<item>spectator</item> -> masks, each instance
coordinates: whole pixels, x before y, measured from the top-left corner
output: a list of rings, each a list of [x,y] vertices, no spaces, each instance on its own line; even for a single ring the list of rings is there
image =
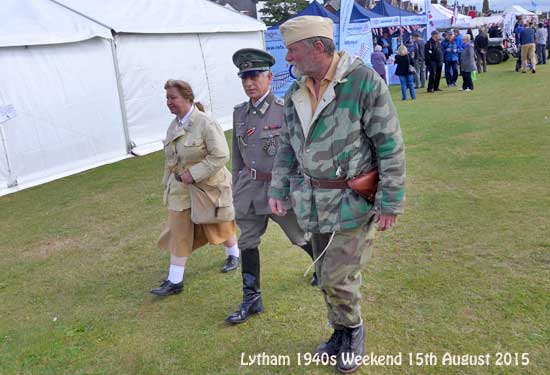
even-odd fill
[[[392,56],[393,52],[391,44],[391,38],[388,31],[383,31],[383,35],[378,41],[378,45],[382,46],[382,51],[386,57],[387,59],[391,54]]]
[[[472,72],[476,70],[475,55],[475,51],[470,39],[470,35],[465,35],[463,39],[463,48],[460,57],[460,67],[461,73],[463,80],[462,90],[467,91],[472,91],[474,88],[472,78]]]
[[[522,73],[526,73],[527,65],[528,64],[527,60],[531,61],[531,70],[534,75],[536,72],[536,67],[535,44],[535,31],[531,22],[528,28],[526,24],[520,34],[521,51],[522,69]]]
[[[539,23],[535,35],[536,51],[537,59],[540,64],[546,64],[546,56],[545,52],[548,36],[548,30],[543,27],[543,23]]]
[[[488,38],[486,34],[483,30],[480,30],[478,35],[475,37],[474,44],[474,48],[476,57],[477,71],[479,73],[483,72],[487,72],[487,63],[486,56],[488,45]]]
[[[386,69],[385,69],[387,61],[386,57],[382,51],[382,46],[378,45],[376,45],[374,49],[375,50],[371,55],[371,63],[374,70],[381,76],[383,80],[387,83],[386,76]]]
[[[416,96],[414,86],[414,76],[415,74],[414,61],[410,55],[406,46],[404,45],[400,45],[397,51],[397,54],[395,58],[395,64],[397,65],[395,73],[399,78],[400,80],[402,96],[402,100],[407,100],[407,87],[410,92],[411,100],[415,100]]]
[[[420,34],[416,31],[413,35],[413,40],[416,46],[415,65],[416,72],[415,77],[415,87],[416,89],[425,87],[426,74],[425,53],[425,46],[426,42],[422,39]]]
[[[439,87],[440,80],[442,67],[443,55],[441,47],[441,43],[439,41],[440,36],[438,32],[434,30],[431,34],[431,37],[425,45],[425,60],[429,75],[427,93],[433,93],[436,91],[442,91]]]
[[[459,30],[458,29],[454,29],[456,30],[453,30],[454,39],[459,49],[462,49],[463,39],[462,35],[461,35]]]
[[[441,47],[443,51],[444,56],[445,72],[445,76],[447,84],[447,87],[455,87],[457,86],[456,82],[458,78],[458,68],[459,54],[460,48],[454,38],[454,34],[449,33],[446,40],[441,43]]]

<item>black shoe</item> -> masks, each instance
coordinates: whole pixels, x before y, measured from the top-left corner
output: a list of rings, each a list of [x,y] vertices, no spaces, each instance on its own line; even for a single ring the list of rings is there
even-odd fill
[[[331,356],[337,355],[340,351],[342,343],[342,338],[344,330],[341,329],[337,330],[335,329],[333,333],[327,342],[320,344],[316,349],[317,354],[321,355],[325,353]]]
[[[313,286],[317,286],[319,285],[319,281],[316,273],[315,271],[313,274],[313,276],[310,283],[312,287]]]
[[[535,74],[536,72],[537,71],[533,69],[532,72],[532,74]]]
[[[237,324],[242,323],[249,319],[253,315],[263,312],[263,305],[261,295],[258,295],[250,299],[245,299],[238,310],[230,315],[226,318],[226,322],[233,324]]]
[[[238,257],[230,255],[226,258],[223,268],[221,270],[222,273],[226,273],[237,269],[239,264],[239,257]]]
[[[337,370],[343,373],[351,373],[358,369],[362,362],[364,351],[364,326],[362,325],[356,328],[344,328],[342,336],[342,343],[340,351],[338,354],[337,363]]]
[[[150,293],[154,294],[158,296],[167,296],[175,294],[179,294],[183,289],[183,280],[179,283],[175,284],[169,281],[170,280],[165,280],[159,287],[151,290]]]

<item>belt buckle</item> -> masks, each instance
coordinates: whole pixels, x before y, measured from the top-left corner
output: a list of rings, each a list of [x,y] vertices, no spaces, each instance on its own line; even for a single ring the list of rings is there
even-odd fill
[[[256,169],[252,168],[250,168],[250,175],[253,180],[256,180],[257,178],[257,173]]]

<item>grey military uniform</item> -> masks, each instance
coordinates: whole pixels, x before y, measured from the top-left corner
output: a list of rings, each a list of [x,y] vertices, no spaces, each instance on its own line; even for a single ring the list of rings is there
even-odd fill
[[[272,215],[268,202],[268,192],[271,182],[253,178],[258,175],[271,173],[278,145],[278,141],[283,125],[283,100],[269,93],[265,99],[255,108],[250,101],[236,105],[233,116],[233,154],[232,161],[233,183],[233,199],[236,212],[236,219],[241,232],[239,240],[239,248],[243,249],[259,247],[260,237],[265,233],[269,218],[277,222],[291,242],[298,246],[305,246],[304,233],[297,223],[296,217],[291,210],[284,217]]]

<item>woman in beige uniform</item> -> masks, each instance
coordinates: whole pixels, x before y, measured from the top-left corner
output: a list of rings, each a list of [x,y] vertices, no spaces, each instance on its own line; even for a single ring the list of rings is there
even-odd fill
[[[164,202],[168,207],[168,222],[158,241],[158,246],[162,249],[169,250],[171,254],[168,278],[157,288],[150,292],[161,297],[182,292],[186,261],[194,250],[208,243],[213,244],[223,243],[226,249],[227,257],[222,273],[238,268],[239,252],[236,239],[236,225],[234,220],[210,224],[196,224],[192,222],[190,191],[190,185],[200,186],[217,192],[219,197],[218,204],[222,207],[232,207],[231,176],[225,165],[229,159],[229,149],[223,132],[219,125],[205,114],[202,105],[194,102],[194,96],[191,86],[183,80],[168,80],[165,85],[167,104],[168,108],[176,117],[169,126],[164,144],[165,157],[164,188]]]

